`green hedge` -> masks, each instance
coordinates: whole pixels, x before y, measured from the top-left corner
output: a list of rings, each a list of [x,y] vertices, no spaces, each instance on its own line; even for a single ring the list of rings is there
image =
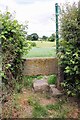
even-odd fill
[[[10,12],[6,11],[5,13],[1,13],[0,11],[0,36],[2,47],[2,69],[4,74],[2,74],[3,82],[7,85],[12,88],[14,85],[13,86],[13,81],[16,80],[19,82],[21,82],[22,76],[22,56],[25,50],[24,48],[26,48],[26,52],[29,48],[28,45],[26,41],[26,33],[27,35],[26,30],[27,26],[24,26],[18,23],[18,22]]]
[[[80,36],[80,25],[79,23],[80,19],[79,15],[80,11],[75,4],[71,5],[70,6],[69,4],[64,7],[66,8],[63,8],[60,20],[61,20],[61,27],[60,31],[62,39],[60,42],[59,52],[58,55],[60,62],[61,66],[63,67],[64,73],[64,83],[63,81],[62,85],[65,89],[65,90],[69,96],[70,95],[75,96],[75,95],[79,96],[80,94],[80,38],[79,40]]]

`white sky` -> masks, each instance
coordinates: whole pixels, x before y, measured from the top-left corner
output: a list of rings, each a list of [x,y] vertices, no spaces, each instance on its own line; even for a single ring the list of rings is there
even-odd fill
[[[34,33],[38,33],[39,36],[43,36],[44,35],[49,36],[53,33],[55,32],[55,14],[54,16],[55,12],[55,3],[58,2],[59,4],[60,5],[66,2],[78,2],[78,0],[0,0],[0,10],[5,11],[7,5],[9,10],[9,11],[13,12],[14,10],[16,13],[16,19],[20,22],[25,23],[23,22],[28,21],[28,34]]]

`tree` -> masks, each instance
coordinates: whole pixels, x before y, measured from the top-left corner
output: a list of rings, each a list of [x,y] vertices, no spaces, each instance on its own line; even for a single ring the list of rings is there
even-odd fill
[[[60,29],[61,27],[60,32],[62,39],[60,42],[59,52],[58,54],[61,66],[63,67],[64,73],[64,82],[62,84],[66,91],[68,95],[74,95],[72,96],[76,95],[79,96],[80,94],[80,45],[79,41],[80,35],[80,26],[79,22],[80,20],[78,20],[79,12],[80,12],[76,5],[75,4],[71,5],[67,4],[69,5],[65,5],[65,8],[63,8],[60,20],[61,22]]]
[[[48,39],[48,41],[54,42],[55,40],[55,34],[52,34]]]
[[[32,33],[31,35],[27,35],[27,40],[32,40],[33,41],[38,40],[39,37],[37,33]]]
[[[39,37],[37,33],[33,33],[32,35],[31,33],[31,40],[33,41],[38,40]]]
[[[43,35],[42,38],[42,40],[47,40],[49,38],[47,36]]]
[[[32,40],[31,35],[27,35],[27,40],[31,40],[31,38]]]

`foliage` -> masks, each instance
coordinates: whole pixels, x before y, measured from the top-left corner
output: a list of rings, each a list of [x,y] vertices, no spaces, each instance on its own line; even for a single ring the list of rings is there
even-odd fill
[[[48,79],[48,84],[55,84],[57,79],[56,75],[50,75]]]
[[[21,83],[20,83],[16,81],[14,81],[15,89],[14,88],[15,93],[20,93],[21,92],[23,87],[24,87],[21,81]]]
[[[47,40],[48,38],[48,37],[44,35],[43,37],[42,35],[42,40]]]
[[[8,86],[12,88],[15,86],[13,84],[15,79],[16,80],[19,82],[21,82],[22,76],[22,61],[23,63],[22,57],[23,53],[29,49],[26,39],[26,34],[27,34],[26,32],[27,26],[25,26],[21,24],[18,23],[18,22],[10,12],[6,11],[5,13],[1,13],[0,11],[0,37],[2,45],[2,69],[4,73],[3,80],[3,81],[6,85],[10,85]]]
[[[27,40],[31,40],[31,35],[27,35]]]
[[[30,97],[29,99],[28,97],[28,101],[31,106],[33,106],[33,117],[36,118],[42,118],[47,116],[48,115],[48,111],[47,110],[44,106],[40,105],[40,102],[39,104],[38,100],[35,99]]]
[[[63,105],[62,101],[60,101],[54,104],[49,104],[45,107],[49,110],[56,110],[54,111],[61,110],[62,109],[62,105]]]
[[[32,35],[31,33],[31,39],[32,41],[37,40],[38,40],[39,37],[37,33],[33,33]]]
[[[55,34],[52,34],[48,39],[48,41],[54,42],[55,40]]]
[[[36,47],[36,43],[35,42],[31,42],[31,46],[34,47]]]
[[[23,83],[24,87],[32,87],[33,79],[36,77],[34,76],[23,76]]]
[[[63,81],[62,85],[65,89],[69,96],[70,95],[80,95],[80,38],[79,40],[80,36],[80,26],[79,22],[80,20],[78,16],[79,16],[78,13],[79,11],[76,5],[75,4],[71,5],[69,5],[69,4],[64,7],[66,8],[63,8],[60,20],[61,20],[61,32],[60,30],[62,39],[60,42],[59,52],[58,54],[61,66],[63,67],[64,73],[64,83]]]
[[[33,81],[35,78],[40,79],[44,77],[42,76],[23,76],[23,83],[22,83],[24,87],[30,87],[28,88],[32,87]]]
[[[32,33],[32,34],[27,36],[27,40],[35,41],[38,40],[39,37],[37,33]]]

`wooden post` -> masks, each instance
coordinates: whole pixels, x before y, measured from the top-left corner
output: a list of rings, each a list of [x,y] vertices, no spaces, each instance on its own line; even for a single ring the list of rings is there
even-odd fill
[[[57,88],[60,89],[61,89],[61,82],[65,81],[64,80],[64,75],[63,66],[62,68],[59,64],[58,67],[58,73],[57,84]]]

